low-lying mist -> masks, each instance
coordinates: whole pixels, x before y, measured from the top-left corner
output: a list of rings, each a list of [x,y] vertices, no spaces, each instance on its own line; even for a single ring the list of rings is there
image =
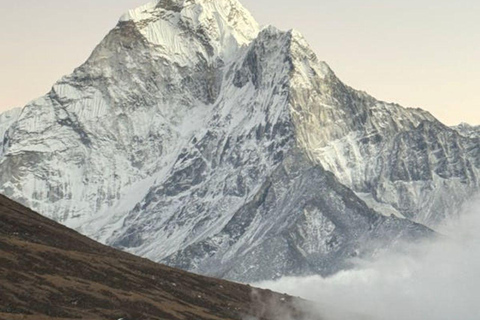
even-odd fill
[[[301,297],[314,302],[318,313],[327,320],[366,319],[379,320],[480,320],[480,200],[476,200],[464,207],[458,217],[447,222],[436,231],[446,236],[439,239],[404,245],[395,253],[381,254],[373,261],[358,261],[355,269],[341,272],[329,278],[315,276],[299,278],[284,278],[277,281],[258,283],[256,286]],[[352,313],[361,317],[351,317]]]

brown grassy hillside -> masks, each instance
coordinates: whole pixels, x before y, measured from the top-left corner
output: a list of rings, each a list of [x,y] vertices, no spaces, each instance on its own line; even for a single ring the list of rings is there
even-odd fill
[[[262,290],[253,289],[248,286],[204,277],[171,268],[101,245],[26,208],[0,195],[0,319],[27,319],[31,320],[56,319],[114,319],[134,320],[149,319],[241,319],[313,319],[298,310],[297,306],[300,302],[290,297]]]

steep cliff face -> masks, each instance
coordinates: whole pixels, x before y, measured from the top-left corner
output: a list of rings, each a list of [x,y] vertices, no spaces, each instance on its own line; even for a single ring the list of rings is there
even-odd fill
[[[297,84],[292,85],[291,95],[294,108],[294,121],[298,129],[301,143],[312,161],[321,164],[328,170],[334,173],[341,183],[349,187],[373,208],[386,214],[410,219],[432,227],[454,212],[464,201],[479,192],[479,179],[480,175],[478,139],[472,132],[463,136],[442,124],[430,114],[420,109],[407,109],[397,105],[378,101],[365,93],[356,91],[346,86],[331,72],[322,78],[312,72],[297,75]],[[308,60],[308,66],[298,67],[297,70],[308,70],[312,64],[312,60]]]
[[[95,50],[86,63],[54,85],[50,93],[25,107],[16,122],[9,124],[0,164],[0,185],[3,193],[52,218],[98,240],[148,258],[201,273],[246,281],[268,279],[284,275],[320,273],[329,274],[347,266],[350,257],[369,253],[364,243],[376,243],[370,249],[430,234],[427,228],[411,221],[419,221],[433,226],[450,212],[451,206],[462,201],[478,190],[479,153],[477,140],[445,127],[426,112],[384,103],[344,85],[327,65],[318,59],[301,35],[294,31],[283,32],[271,27],[261,29],[248,12],[235,0],[162,0],[150,3],[126,14]]]
[[[85,222],[98,217],[111,223],[109,212],[121,214],[130,210],[147,192],[157,175],[164,177],[195,131],[202,130],[212,113],[211,105],[217,98],[223,75],[223,67],[243,43],[252,39],[258,31],[258,25],[243,8],[232,6],[226,1],[219,7],[216,2],[186,3],[184,13],[161,8],[168,3],[152,3],[127,14],[95,50],[87,62],[73,73],[56,83],[49,94],[26,106],[20,118],[9,130],[9,147],[2,160],[3,172],[3,189],[5,193],[42,212],[54,212],[53,218],[75,228],[88,227]],[[211,25],[224,29],[220,35]],[[83,230],[88,234],[95,234],[98,230]],[[232,24],[238,25],[239,30],[235,33]],[[94,223],[94,229],[104,222]]]

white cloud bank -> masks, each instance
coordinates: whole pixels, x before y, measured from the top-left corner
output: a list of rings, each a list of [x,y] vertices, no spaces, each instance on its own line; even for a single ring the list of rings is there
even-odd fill
[[[339,273],[332,277],[324,278],[317,276],[301,278],[284,278],[278,281],[261,283],[256,286],[308,299],[317,305],[320,314],[328,320],[337,320],[360,319],[350,314],[364,315],[365,319],[376,320],[480,320],[480,200],[476,200],[464,208],[459,218],[448,222],[438,231],[447,236],[439,240],[406,245],[400,252],[383,255],[373,262],[359,262],[356,269]]]

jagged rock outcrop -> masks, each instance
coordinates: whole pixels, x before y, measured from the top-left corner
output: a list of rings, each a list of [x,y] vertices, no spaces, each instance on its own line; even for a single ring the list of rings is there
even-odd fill
[[[480,135],[480,126],[476,126],[470,125],[466,123],[461,123],[460,125],[452,127],[453,129],[457,131],[462,135],[468,138],[478,138]]]

